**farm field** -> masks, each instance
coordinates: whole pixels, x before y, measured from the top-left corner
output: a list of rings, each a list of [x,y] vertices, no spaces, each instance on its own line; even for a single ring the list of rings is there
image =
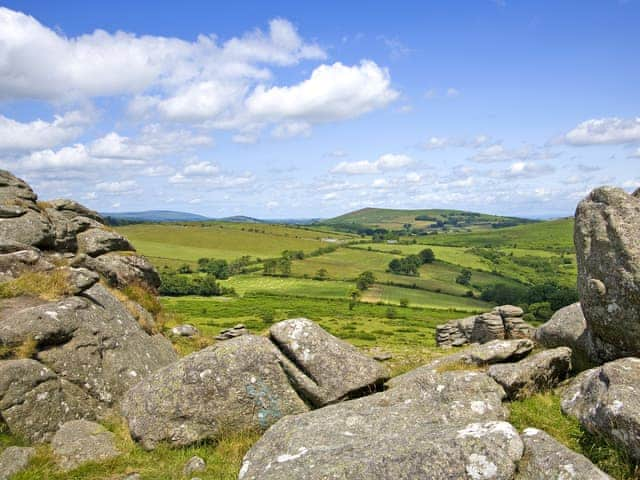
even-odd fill
[[[119,227],[116,229],[128,238],[140,252],[149,257],[157,267],[167,266],[174,267],[185,263],[193,265],[199,258],[210,257],[231,260],[247,255],[258,258],[279,256],[283,250],[301,250],[307,253],[324,246],[331,245],[326,239],[344,241],[354,238],[354,235],[306,228],[264,224],[252,224],[221,222],[197,222],[176,224],[142,224]]]

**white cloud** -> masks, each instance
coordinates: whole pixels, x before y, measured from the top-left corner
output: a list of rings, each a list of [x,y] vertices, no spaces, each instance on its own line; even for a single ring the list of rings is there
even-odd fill
[[[556,170],[553,167],[549,165],[523,161],[519,161],[511,164],[509,168],[505,171],[493,172],[491,176],[498,178],[533,178],[552,173]]]
[[[451,87],[447,89],[446,94],[447,97],[454,98],[460,95],[460,92],[456,89]]]
[[[320,47],[303,41],[292,24],[283,18],[270,21],[268,33],[255,30],[241,37],[234,37],[219,46],[214,35],[200,35],[193,43],[176,38],[147,35],[143,36],[122,32],[110,33],[100,30],[76,37],[67,37],[41,24],[33,17],[5,8],[0,8],[0,77],[0,98],[35,98],[54,99],[140,93],[153,86],[170,91],[178,87],[219,78],[269,78],[270,72],[257,64],[292,65],[303,59],[321,59],[327,56]]]
[[[277,125],[272,132],[273,137],[282,139],[295,137],[298,136],[309,136],[311,132],[311,126],[309,123],[300,121],[295,121],[293,122],[289,122]]]
[[[632,158],[640,158],[640,148],[639,148],[635,150],[636,151],[632,153],[627,157]]]
[[[201,162],[193,163],[186,166],[183,171],[183,175],[192,177],[195,176],[208,176],[217,174],[220,170],[218,166],[206,161]]]
[[[377,173],[381,171],[394,170],[407,166],[413,163],[413,159],[407,155],[399,154],[393,154],[389,153],[381,156],[375,161],[371,162],[369,161],[341,162],[333,168],[331,169],[331,173],[336,173],[351,174],[355,175],[360,174],[370,174]]]
[[[123,180],[125,181],[102,182],[96,184],[96,190],[110,194],[119,195],[132,193],[140,191],[140,187],[135,180]]]
[[[279,202],[275,201],[271,200],[273,201],[268,201],[266,204],[267,209],[271,210],[272,209],[276,208],[279,206]]]
[[[486,144],[491,139],[484,135],[477,135],[476,137],[470,138],[459,138],[443,137],[431,136],[426,142],[422,144],[422,147],[428,150],[442,149],[452,147],[478,148]]]
[[[332,192],[325,194],[322,198],[324,201],[333,200],[338,198],[338,194],[335,192]]]
[[[501,144],[494,144],[480,150],[468,159],[472,161],[481,163],[504,162],[502,161],[522,160],[532,157],[532,150],[527,147],[519,149],[507,149]]]
[[[56,115],[51,123],[40,119],[24,123],[11,119],[0,114],[0,150],[11,151],[27,151],[51,148],[73,139],[82,133],[83,128],[90,122],[91,117],[88,113],[79,111],[73,111],[60,115]]]
[[[285,119],[296,119],[314,123],[348,119],[387,105],[398,97],[398,93],[390,87],[390,77],[388,71],[371,61],[364,60],[358,66],[346,66],[338,62],[331,65],[322,65],[314,69],[309,79],[293,86],[267,88],[261,85],[257,87],[246,100],[245,104],[249,116],[258,120],[271,121],[279,121]]]
[[[578,125],[572,130],[566,134],[564,139],[566,143],[573,145],[622,144],[636,142],[640,142],[640,117],[629,119],[624,119],[616,117],[611,117],[607,118],[593,119],[584,121]]]

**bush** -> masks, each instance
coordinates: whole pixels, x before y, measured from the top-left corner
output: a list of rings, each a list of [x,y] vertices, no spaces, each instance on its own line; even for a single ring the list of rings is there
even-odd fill
[[[397,318],[397,313],[394,307],[388,307],[385,314],[386,318],[391,319],[393,319]]]
[[[356,285],[357,289],[362,291],[366,290],[375,283],[376,279],[375,275],[370,271],[365,271],[358,276],[356,280]]]
[[[472,274],[471,270],[464,268],[461,272],[456,278],[456,283],[463,285],[469,285],[471,281]]]
[[[401,298],[399,301],[401,307],[405,308],[409,306],[409,300],[406,298]]]
[[[203,277],[190,276],[175,274],[161,274],[162,283],[159,290],[160,295],[175,296],[197,295],[200,296],[219,296],[236,293],[233,290],[223,287],[216,281],[216,277],[212,274],[208,274]]]

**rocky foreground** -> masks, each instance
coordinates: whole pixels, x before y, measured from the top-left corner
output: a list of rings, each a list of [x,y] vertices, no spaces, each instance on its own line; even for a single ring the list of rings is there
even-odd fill
[[[386,367],[303,317],[273,324],[267,336],[254,336],[241,326],[212,346],[179,359],[168,340],[159,333],[152,314],[122,293],[132,286],[152,294],[160,283],[157,273],[126,239],[105,226],[99,215],[70,200],[39,201],[28,185],[8,172],[0,171],[0,287],[5,296],[0,307],[0,416],[10,432],[32,444],[49,443],[60,471],[70,471],[88,462],[108,461],[120,455],[113,435],[100,424],[109,418],[122,417],[133,439],[149,451],[165,443],[178,448],[204,440],[217,440],[229,433],[257,429],[266,432],[244,457],[238,480],[341,479],[610,479],[586,458],[570,450],[543,431],[531,427],[519,432],[509,422],[508,402],[563,386],[562,411],[577,418],[586,429],[619,445],[636,461],[640,461],[640,413],[636,388],[640,388],[639,327],[640,200],[618,189],[597,189],[577,207],[576,232],[581,303],[563,309],[537,331],[522,322],[522,309],[504,305],[489,313],[449,323],[438,329],[438,342],[449,348],[467,347],[390,380]],[[35,454],[35,448],[12,446],[0,452],[0,479],[8,478],[27,467]],[[186,479],[205,469],[206,460],[194,456],[183,468]],[[28,281],[52,285],[53,293],[35,295],[24,287]],[[193,326],[175,328],[174,335],[193,335]],[[593,367],[573,376],[586,365]]]

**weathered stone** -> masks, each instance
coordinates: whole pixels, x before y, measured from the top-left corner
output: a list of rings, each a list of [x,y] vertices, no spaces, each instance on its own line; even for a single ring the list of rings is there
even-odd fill
[[[571,349],[567,347],[560,347],[544,351],[527,357],[517,363],[497,364],[490,367],[487,374],[503,387],[510,399],[522,399],[539,392],[551,389],[567,378],[571,369]]]
[[[205,460],[198,456],[193,456],[188,460],[183,469],[184,476],[189,476],[194,473],[206,471],[206,464]]]
[[[22,274],[28,272],[40,272],[54,269],[53,265],[44,259],[41,253],[38,249],[28,247],[24,249],[8,253],[0,254],[0,282],[7,281],[16,278]]]
[[[511,305],[503,305],[501,306],[495,307],[493,311],[497,314],[504,318],[509,317],[522,317],[524,313],[523,309],[519,307]]]
[[[516,480],[546,480],[550,479],[567,480],[573,479],[586,480],[612,480],[609,476],[596,467],[585,457],[567,448],[545,432],[534,428],[526,428],[521,436],[524,444],[524,454],[519,464]]]
[[[171,333],[174,335],[179,336],[191,337],[199,334],[198,329],[192,325],[188,324],[185,324],[176,326],[171,329]]]
[[[103,228],[103,225],[98,221],[86,216],[77,215],[74,211],[66,210],[61,210],[54,208],[46,208],[45,211],[47,216],[51,222],[55,239],[55,243],[54,248],[59,251],[68,252],[75,252],[78,246],[76,237],[80,233],[92,228]]]
[[[393,356],[392,354],[388,352],[379,352],[374,354],[372,358],[377,361],[381,361],[382,362],[390,360],[394,357]]]
[[[68,268],[64,270],[68,273],[68,280],[72,295],[76,295],[90,288],[99,281],[99,275],[96,273],[87,269],[81,268]]]
[[[355,480],[376,478],[389,479],[512,478],[524,447],[514,427],[501,420],[508,414],[500,402],[505,392],[484,373],[458,371],[431,375],[422,382],[403,388],[396,388],[367,397],[340,403],[300,415],[286,417],[271,427],[246,455],[238,479],[243,480],[273,480],[303,478],[310,480],[336,478]]]
[[[242,430],[248,428],[266,428],[284,416],[306,411],[307,407],[294,391],[282,366],[282,355],[268,339],[252,335],[246,335],[229,341],[220,343],[190,355],[154,373],[133,387],[127,394],[122,404],[122,412],[127,420],[133,437],[141,442],[144,448],[152,449],[161,441],[166,441],[173,445],[185,445],[207,438],[215,438],[223,431]]]
[[[587,329],[586,321],[584,317],[580,303],[574,303],[555,312],[551,319],[537,329],[534,336],[536,342],[547,348],[553,348],[561,346],[566,346],[572,349],[572,362],[574,369],[581,370],[593,365],[591,359],[597,357],[590,333]]]
[[[151,263],[143,256],[131,254],[124,255],[116,253],[107,253],[96,258],[92,258],[86,255],[79,255],[73,260],[74,265],[81,266],[97,271],[105,277],[111,286],[122,288],[132,284],[142,284],[154,292],[160,285],[160,278],[158,273]]]
[[[98,408],[97,402],[80,388],[60,378],[51,370],[34,359],[0,361],[0,410],[2,418],[12,432],[34,443],[48,441],[63,423],[70,420],[82,418],[94,418]]]
[[[114,458],[121,454],[115,446],[115,435],[99,424],[84,420],[75,420],[63,424],[53,438],[51,444],[56,461],[62,470],[68,471],[76,468],[88,462],[99,462]]]
[[[72,219],[76,217],[83,217],[88,218],[104,225],[104,221],[98,213],[86,207],[71,199],[55,199],[47,202],[51,208],[59,212],[67,218]]]
[[[28,465],[30,461],[36,454],[36,449],[32,447],[24,447],[10,446],[3,450],[0,456],[0,480],[9,480],[9,478],[25,469]]]
[[[389,376],[385,367],[362,353],[355,347],[335,337],[310,320],[302,318],[298,318],[280,322],[272,326],[269,331],[271,338],[285,356],[289,359],[313,381],[313,387],[303,386],[299,392],[315,406],[322,406],[367,391],[376,390]]]
[[[640,402],[637,390],[640,383],[640,358],[629,357],[610,362],[596,368],[585,371],[576,377],[563,394],[561,406],[564,413],[576,417],[588,431],[603,436],[627,450],[633,459],[640,460]]]
[[[472,346],[460,352],[436,359],[428,364],[417,368],[399,376],[393,378],[387,382],[388,385],[394,387],[406,384],[412,384],[423,380],[439,370],[445,370],[450,366],[456,366],[463,364],[481,366],[508,361],[516,361],[528,355],[534,346],[533,342],[528,339],[520,339],[516,340],[496,340],[482,345]]]
[[[603,187],[594,190],[579,204],[576,211],[574,236],[578,269],[578,290],[588,329],[592,334],[596,357],[591,359],[599,363],[621,357],[640,355],[640,241],[640,200],[628,194],[624,190],[611,187]]]
[[[0,218],[0,237],[5,239],[22,243],[30,246],[44,248],[52,246],[54,237],[50,223],[42,214],[35,210],[29,209],[25,213],[18,217],[10,218]]]
[[[6,170],[0,170],[0,204],[6,204],[16,199],[23,200],[30,202],[34,202],[37,200],[37,196],[26,182],[16,177]]]
[[[78,234],[76,238],[79,253],[84,253],[92,257],[96,257],[114,251],[134,251],[134,248],[125,237],[113,231],[100,228],[92,228]]]
[[[62,378],[77,385],[106,406],[110,406],[143,377],[163,366],[174,361],[177,357],[170,343],[162,335],[151,336],[146,333],[123,305],[99,283],[83,291],[82,296],[69,297],[57,302],[51,302],[13,312],[9,315],[0,314],[0,343],[6,345],[18,345],[25,341],[34,340],[37,346],[36,358],[58,374]]]
[[[505,334],[503,322],[500,315],[490,313],[486,313],[476,317],[476,318],[470,340],[471,343],[485,343],[493,340],[505,338]]]

